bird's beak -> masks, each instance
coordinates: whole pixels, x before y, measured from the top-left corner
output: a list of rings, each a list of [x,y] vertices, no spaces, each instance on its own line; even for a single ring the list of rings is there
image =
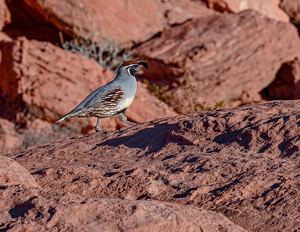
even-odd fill
[[[148,64],[145,62],[139,62],[136,64],[144,66],[147,70],[148,68]]]

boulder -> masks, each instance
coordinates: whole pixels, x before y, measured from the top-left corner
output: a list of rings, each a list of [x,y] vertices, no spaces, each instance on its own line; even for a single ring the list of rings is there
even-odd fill
[[[15,124],[11,122],[6,119],[0,118],[0,152],[4,152],[16,149],[22,147],[23,143],[23,136],[17,133],[16,129],[15,128]]]
[[[205,8],[202,4],[187,0],[173,1],[162,1],[158,0],[148,1],[131,0],[127,1],[121,1],[115,0],[107,1],[77,0],[73,1],[67,0],[62,1],[54,0],[23,0],[19,7],[26,9],[29,14],[34,18],[42,17],[47,22],[51,23],[59,30],[71,37],[75,35],[97,41],[99,38],[103,38],[116,41],[119,45],[128,46],[148,40],[162,30],[167,24],[180,23],[190,18],[214,14],[213,12]]]
[[[262,91],[262,96],[264,96],[267,100],[274,99],[278,100],[283,99],[283,100],[298,99],[300,98],[300,64],[299,57],[297,57],[292,61],[290,61],[283,64],[277,73],[274,81]]]
[[[222,214],[191,206],[184,206],[175,204],[156,201],[137,201],[114,199],[102,199],[82,197],[72,194],[68,194],[35,189],[22,186],[9,186],[0,192],[0,229],[7,231],[73,231],[77,232],[84,231],[106,231],[110,232],[119,231],[172,231],[176,232],[187,231],[219,232],[221,228],[224,231],[231,231],[236,232],[247,231],[233,223]]]
[[[182,24],[164,30],[160,35],[136,48],[136,54],[147,58],[151,69],[145,71],[143,77],[152,80],[162,80],[173,90],[169,91],[173,106],[177,106],[177,112],[187,112],[190,104],[197,106],[206,102],[207,106],[214,106],[216,102],[225,101],[225,105],[230,106],[261,101],[260,91],[274,81],[277,72],[283,63],[294,60],[298,55],[300,50],[300,42],[297,31],[291,24],[277,21],[268,18],[252,10],[248,10],[237,14],[216,15],[190,20]]]
[[[207,6],[212,9],[214,9],[217,11],[235,13],[249,9],[255,10],[265,15],[270,18],[285,22],[289,22],[289,18],[287,14],[281,9],[279,7],[280,0],[254,0],[256,1],[250,0],[206,0]]]
[[[28,187],[32,187],[36,188],[39,187],[34,178],[25,168],[18,163],[12,159],[1,155],[0,158],[0,184],[3,188],[4,184],[5,186],[16,185],[24,185]]]
[[[195,231],[199,229],[202,231],[217,231],[221,228],[232,231],[246,231],[232,222],[222,214],[191,206],[185,206],[169,203],[165,203],[157,201],[145,201],[110,199],[101,199],[85,197],[72,194],[43,190],[37,183],[32,175],[22,166],[12,159],[4,156],[0,156],[0,230],[11,231],[27,231],[63,230],[80,231],[84,230],[93,231],[114,231],[119,230],[130,231],[134,230],[139,231],[162,231],[166,229],[172,231],[183,231],[190,230]]]
[[[2,117],[18,122],[22,128],[26,129],[28,145],[32,145],[47,141],[50,142],[60,138],[67,137],[77,134],[85,134],[92,130],[96,122],[96,118],[84,119],[68,119],[59,124],[51,125],[45,122],[53,123],[60,117],[66,114],[76,106],[89,94],[94,90],[112,80],[116,76],[112,72],[101,67],[96,61],[64,50],[47,42],[30,41],[23,37],[11,42],[2,42],[0,47],[2,55],[0,72],[1,108],[1,113]],[[164,103],[160,101],[147,90],[145,85],[139,83],[137,95],[127,114],[130,119],[136,122],[141,122],[148,121],[162,117],[176,115],[176,113]],[[102,120],[101,127],[104,129],[117,129],[126,125],[116,118]],[[43,133],[38,133],[37,124],[43,128]],[[33,143],[29,140],[40,140],[40,142]],[[36,121],[36,119],[42,120],[46,123]],[[66,126],[60,129],[60,125]]]
[[[6,34],[2,32],[0,32],[0,41],[12,41],[12,39]]]
[[[287,14],[290,18],[290,22],[294,24],[298,29],[299,31],[300,27],[300,16],[299,11],[300,13],[300,1],[296,0],[280,0],[280,2],[279,6],[283,11],[287,13]]]
[[[35,39],[41,41],[45,41],[50,42],[54,44],[60,44],[60,33],[64,35],[67,39],[68,38],[65,34],[59,31],[54,25],[47,21],[37,12],[36,12],[31,8],[26,5],[22,0],[18,1],[10,0],[5,0],[8,8],[11,14],[11,23],[3,28],[3,32],[7,34],[11,39],[16,39],[21,36],[25,36],[28,39]]]
[[[0,31],[8,24],[11,22],[11,15],[9,10],[5,2],[5,0],[0,0]]]
[[[300,100],[290,101],[277,101],[248,105],[236,108],[190,114],[160,119],[115,131],[96,133],[53,143],[34,146],[22,151],[14,151],[4,155],[14,159],[32,173],[39,185],[56,196],[54,192],[72,194],[91,199],[79,201],[88,208],[93,207],[89,211],[98,224],[97,214],[102,212],[98,203],[91,203],[89,207],[87,202],[94,202],[96,198],[107,199],[125,199],[129,202],[138,200],[142,204],[141,200],[159,201],[158,212],[167,202],[197,207],[222,213],[236,224],[250,231],[295,231],[298,227],[299,211],[293,209],[300,206],[299,180],[298,176],[299,168],[300,132],[299,134]],[[82,209],[75,203],[67,203],[63,206],[54,208],[53,212],[62,211],[54,217],[55,226],[60,218],[80,218]],[[121,204],[117,205],[111,204],[113,216],[116,209],[126,218],[127,212]],[[18,220],[22,221],[33,218],[36,214],[29,213]],[[39,214],[47,219],[50,206]],[[180,208],[180,215],[185,214],[185,208]],[[149,219],[155,215],[147,210]],[[131,211],[133,216],[140,211]],[[22,198],[23,202],[32,197]],[[60,224],[65,226],[68,221]],[[160,217],[165,218],[163,212]],[[81,216],[85,219],[89,216]]]

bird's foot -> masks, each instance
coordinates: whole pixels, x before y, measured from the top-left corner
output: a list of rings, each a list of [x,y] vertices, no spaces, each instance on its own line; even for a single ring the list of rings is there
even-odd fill
[[[128,120],[124,113],[119,113],[119,114],[115,116],[119,117],[122,122],[132,125],[136,125],[138,123],[136,123],[129,121]]]
[[[99,129],[95,126],[92,127],[95,128],[96,133],[97,132],[103,132],[107,130],[101,130]]]
[[[122,121],[131,125],[136,125],[138,123],[131,122],[127,120]]]

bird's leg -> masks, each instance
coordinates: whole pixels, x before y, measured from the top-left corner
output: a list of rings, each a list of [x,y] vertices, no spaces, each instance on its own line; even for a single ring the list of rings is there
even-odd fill
[[[121,113],[120,113],[117,115],[116,116],[120,118],[122,122],[124,122],[132,125],[136,125],[138,123],[131,122],[127,120],[127,118],[123,112]]]
[[[96,132],[101,132],[106,130],[99,130],[98,127],[99,129],[100,117],[99,119],[98,117],[96,126],[92,126],[94,127]]]

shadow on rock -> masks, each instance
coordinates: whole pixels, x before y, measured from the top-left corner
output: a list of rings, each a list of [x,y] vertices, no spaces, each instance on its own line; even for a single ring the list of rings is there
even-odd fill
[[[97,147],[100,146],[106,145],[116,147],[123,145],[130,148],[134,148],[145,149],[146,151],[145,155],[158,151],[166,144],[168,135],[168,130],[175,124],[171,124],[165,123],[163,124],[158,124],[153,127],[154,128],[149,128],[143,129],[133,134],[126,136],[119,137],[111,139],[108,140],[102,143],[97,144]]]

